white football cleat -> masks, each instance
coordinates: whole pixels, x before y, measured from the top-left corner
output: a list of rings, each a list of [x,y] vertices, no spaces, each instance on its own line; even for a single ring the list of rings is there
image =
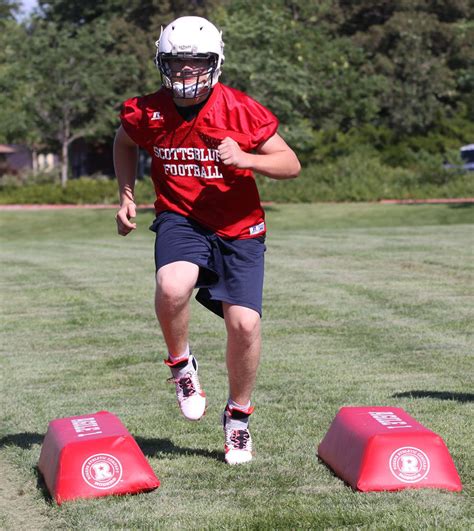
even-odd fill
[[[251,461],[253,457],[252,450],[252,440],[248,428],[243,430],[229,429],[225,430],[225,462],[231,465],[242,464]]]
[[[253,457],[252,446],[252,439],[248,427],[248,418],[255,408],[251,407],[246,412],[226,406],[223,416],[223,424],[225,436],[225,462],[231,465],[242,464],[251,461]]]
[[[200,420],[205,413],[206,407],[206,396],[201,387],[198,376],[198,366],[197,361],[191,354],[188,359],[174,363],[168,360],[164,360],[166,365],[170,366],[173,376],[167,380],[176,385],[176,394],[179,406],[182,413],[185,418],[192,421]]]

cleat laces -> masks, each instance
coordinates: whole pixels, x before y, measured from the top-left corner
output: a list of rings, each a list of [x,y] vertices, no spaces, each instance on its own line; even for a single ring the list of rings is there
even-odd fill
[[[172,377],[167,379],[168,383],[175,384],[178,394],[182,395],[182,398],[185,399],[195,395],[201,391],[198,379],[192,377],[196,375],[190,372],[184,376],[180,378],[176,378]]]
[[[178,384],[181,389],[181,391],[183,394],[184,398],[194,395],[196,391],[192,382],[191,377],[187,376],[189,377],[184,377],[178,380],[177,384]]]
[[[179,407],[184,417],[189,420],[196,421],[200,419],[205,414],[206,402],[205,394],[200,385],[198,374],[198,366],[197,361],[191,354],[188,359],[176,364],[170,363],[168,359],[164,362],[171,368],[172,376],[167,379],[168,383],[174,384]]]
[[[248,429],[235,429],[227,431],[228,445],[229,450],[242,450],[252,452],[252,442],[249,431]]]

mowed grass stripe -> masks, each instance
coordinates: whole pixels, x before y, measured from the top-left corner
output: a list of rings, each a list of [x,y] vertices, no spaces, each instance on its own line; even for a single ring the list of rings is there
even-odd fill
[[[179,417],[172,386],[166,386],[167,371],[161,361],[165,350],[153,313],[153,234],[147,230],[153,214],[139,212],[139,231],[125,240],[115,235],[111,211],[1,213],[2,366],[1,423],[1,459],[34,486],[41,441],[49,419],[107,409],[117,414],[135,436],[162,481],[162,487],[147,495],[75,502],[56,508],[36,486],[24,491],[28,511],[46,518],[49,528],[276,528],[426,528],[469,529],[472,515],[468,500],[472,492],[472,288],[472,209],[446,206],[338,205],[272,205],[267,214],[269,229],[264,314],[264,343],[252,424],[258,456],[249,468],[227,468],[222,461],[222,436],[219,424],[226,393],[223,323],[193,301],[191,335],[209,402],[208,415],[198,424],[188,423]],[[405,407],[416,418],[443,436],[453,454],[465,488],[461,495],[437,491],[359,494],[347,487],[316,459],[316,447],[341,405],[381,405]]]

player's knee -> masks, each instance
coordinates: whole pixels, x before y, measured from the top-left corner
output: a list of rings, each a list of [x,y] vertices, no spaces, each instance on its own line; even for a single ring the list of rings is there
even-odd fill
[[[188,300],[192,293],[193,286],[189,283],[185,282],[182,278],[169,272],[163,272],[160,270],[157,274],[157,287],[156,291],[158,299],[167,303],[170,304],[174,303],[179,304]]]
[[[242,311],[235,315],[228,321],[227,325],[229,332],[243,338],[255,338],[259,334],[260,328],[260,317],[258,313],[252,310]]]

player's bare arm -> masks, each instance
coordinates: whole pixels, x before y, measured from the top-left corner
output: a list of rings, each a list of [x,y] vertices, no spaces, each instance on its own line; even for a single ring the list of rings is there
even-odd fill
[[[257,149],[257,153],[249,153],[242,151],[238,143],[229,137],[226,137],[221,143],[218,148],[222,162],[227,165],[232,165],[238,168],[251,170],[275,179],[289,179],[297,177],[301,169],[300,163],[296,155],[279,134],[275,133],[271,138],[261,144]]]
[[[114,166],[119,188],[120,208],[116,214],[117,230],[120,235],[125,236],[136,228],[136,224],[130,220],[136,217],[136,207],[134,197],[134,188],[135,184],[138,158],[138,147],[125,131],[121,125],[115,135],[113,157],[114,155]]]

